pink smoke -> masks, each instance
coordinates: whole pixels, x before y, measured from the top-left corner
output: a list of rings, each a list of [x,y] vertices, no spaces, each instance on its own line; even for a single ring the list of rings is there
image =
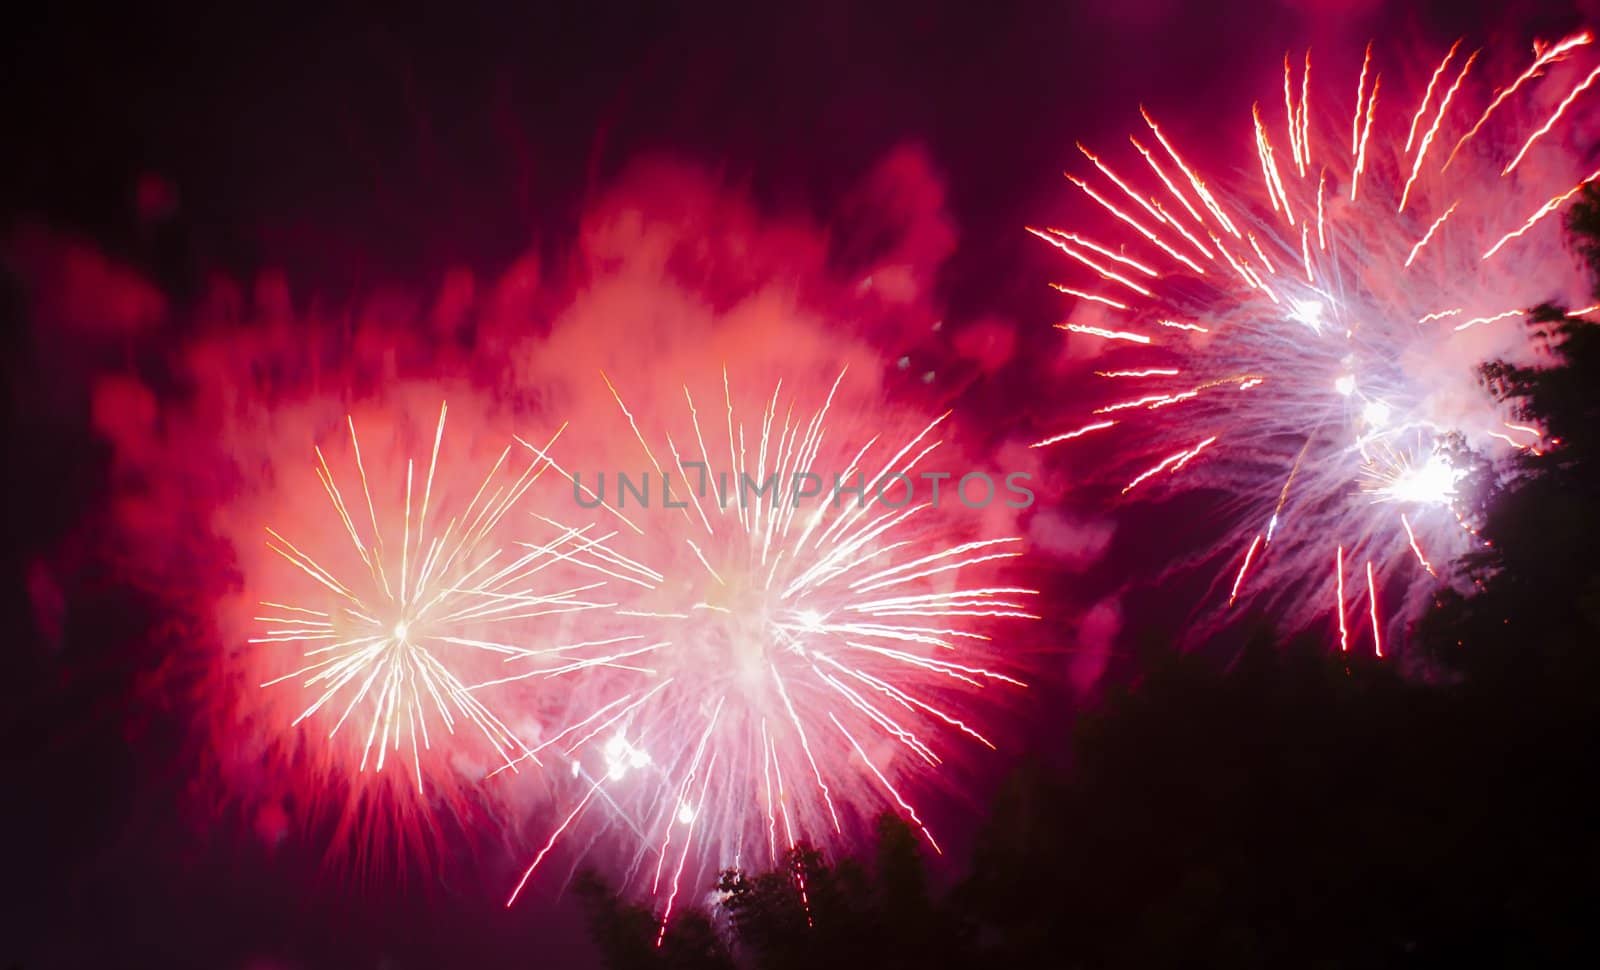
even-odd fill
[[[399,507],[407,458],[424,464],[440,401],[451,408],[442,448],[455,469],[436,485],[441,504],[460,499],[515,434],[542,443],[568,424],[552,454],[566,465],[609,469],[637,450],[600,375],[602,371],[649,413],[680,401],[685,382],[719,386],[724,367],[760,399],[780,380],[805,394],[845,373],[838,404],[843,437],[921,426],[929,416],[887,399],[880,380],[887,364],[942,323],[931,282],[956,244],[940,181],[920,149],[894,151],[823,226],[809,215],[765,212],[692,165],[664,159],[637,162],[585,212],[570,255],[549,266],[531,252],[496,274],[454,267],[431,293],[403,283],[374,285],[351,304],[330,304],[269,269],[247,282],[213,277],[191,305],[176,308],[154,285],[92,249],[37,232],[14,238],[7,252],[30,288],[35,327],[116,348],[129,341],[163,349],[160,374],[133,370],[114,352],[100,358],[88,392],[93,431],[111,445],[110,488],[96,533],[119,573],[189,617],[169,630],[168,659],[144,683],[151,697],[190,713],[206,742],[198,809],[241,804],[264,842],[304,837],[332,818],[336,850],[365,865],[385,841],[428,842],[441,814],[475,819],[505,799],[536,806],[547,790],[535,771],[519,784],[481,784],[495,756],[459,737],[446,739],[426,764],[421,789],[399,771],[375,779],[355,770],[359,744],[329,743],[324,713],[291,727],[308,702],[298,682],[268,689],[260,684],[292,670],[292,659],[248,643],[260,630],[260,601],[306,579],[264,545],[267,525],[358,568],[353,547],[337,550],[343,526],[317,476],[319,446],[350,497],[348,420],[356,423],[378,506]],[[1006,321],[988,319],[964,332],[958,350],[992,372],[1014,354],[1015,337]],[[507,725],[531,745],[551,730],[546,694],[531,686],[510,707]],[[959,413],[947,422],[951,470],[991,466]],[[141,189],[142,210],[157,219],[175,204],[177,188],[153,181]],[[57,611],[49,584],[35,577],[33,597],[47,629]],[[974,529],[1007,524],[991,511]]]

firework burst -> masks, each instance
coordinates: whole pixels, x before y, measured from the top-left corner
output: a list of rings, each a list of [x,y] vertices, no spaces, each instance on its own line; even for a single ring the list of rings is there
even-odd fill
[[[1386,631],[1377,596],[1389,583],[1391,624],[1413,616],[1439,569],[1472,541],[1455,508],[1458,443],[1476,452],[1541,449],[1541,430],[1516,423],[1478,388],[1473,364],[1489,356],[1525,356],[1530,340],[1509,322],[1543,300],[1568,298],[1581,276],[1561,245],[1554,211],[1600,173],[1574,168],[1562,127],[1600,72],[1578,62],[1593,49],[1585,31],[1553,44],[1540,44],[1515,76],[1457,42],[1420,84],[1396,83],[1368,47],[1358,72],[1330,89],[1309,56],[1284,59],[1282,99],[1256,105],[1248,122],[1251,174],[1226,180],[1233,192],[1204,177],[1148,110],[1125,158],[1111,161],[1080,145],[1086,173],[1067,177],[1121,239],[1056,228],[1029,229],[1070,259],[1079,281],[1056,286],[1077,301],[1064,330],[1097,343],[1104,403],[1037,446],[1122,436],[1105,468],[1123,495],[1137,499],[1177,490],[1214,490],[1229,498],[1222,512],[1235,537],[1208,559],[1231,558],[1218,577],[1228,606],[1253,597],[1299,626],[1333,615],[1342,646],[1349,648],[1354,617],[1369,612],[1372,650],[1383,653]]]
[[[590,543],[571,529],[545,544],[507,541],[507,518],[550,465],[509,442],[464,506],[455,502],[469,488],[441,458],[448,406],[441,405],[423,470],[414,458],[395,458],[399,432],[364,452],[354,418],[346,417],[348,463],[355,474],[341,485],[323,445],[316,447],[314,470],[328,500],[323,521],[299,523],[295,530],[267,528],[267,546],[288,569],[282,592],[260,603],[260,635],[251,639],[253,649],[272,652],[264,666],[294,666],[260,685],[269,691],[301,691],[301,708],[290,724],[316,733],[317,758],[337,774],[386,778],[397,760],[417,799],[424,799],[428,777],[449,791],[459,783],[459,755],[508,766],[532,759],[532,751],[507,722],[505,684],[570,672],[580,644],[554,646],[534,640],[540,624],[611,606],[588,596],[603,584],[583,575],[583,582],[563,588],[563,568]],[[403,463],[397,486],[368,473]],[[506,663],[536,668],[509,681],[503,676]],[[374,782],[391,794],[402,788]],[[442,748],[447,758],[429,758]]]
[[[776,387],[755,419],[739,414],[727,373],[709,402],[684,387],[677,422],[661,408],[648,413],[660,435],[647,431],[615,388],[610,388],[639,445],[644,474],[608,493],[603,480],[574,475],[575,498],[616,523],[622,539],[589,563],[636,590],[621,615],[663,635],[638,669],[604,678],[603,695],[560,741],[580,791],[517,888],[518,893],[562,833],[597,803],[631,835],[624,866],[666,900],[667,915],[684,886],[703,887],[712,868],[757,860],[773,862],[798,841],[828,842],[879,809],[903,812],[937,849],[937,842],[910,799],[913,785],[937,776],[957,745],[994,746],[973,723],[973,696],[986,687],[1019,688],[982,629],[996,619],[1025,618],[1032,590],[970,579],[1021,554],[1018,537],[979,538],[975,511],[955,498],[953,479],[936,499],[921,474],[939,448],[943,416],[898,442],[885,432],[888,416],[838,415],[841,374],[818,406]],[[638,508],[637,482],[653,482],[652,508]],[[877,420],[877,432],[846,438]]]

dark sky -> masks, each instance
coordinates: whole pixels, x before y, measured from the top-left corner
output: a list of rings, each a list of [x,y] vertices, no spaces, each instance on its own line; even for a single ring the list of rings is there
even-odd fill
[[[1402,11],[1300,0],[1181,4],[1172,0],[987,4],[823,2],[807,4],[703,3],[673,14],[663,6],[429,4],[413,15],[377,18],[347,14],[132,8],[110,15],[57,6],[5,31],[0,201],[8,232],[22,218],[80,233],[182,296],[215,269],[243,276],[262,266],[284,267],[296,287],[336,293],[386,279],[432,279],[454,264],[493,273],[532,244],[559,253],[588,197],[642,152],[677,152],[751,189],[761,204],[824,214],[889,149],[908,140],[924,144],[946,179],[961,244],[941,283],[953,317],[995,312],[1039,328],[1050,323],[1049,261],[1019,229],[1064,207],[1060,170],[1078,137],[1119,137],[1141,99],[1203,131],[1212,111],[1237,111],[1246,92],[1274,74],[1276,53],[1330,36],[1340,42],[1405,25],[1418,38],[1446,37],[1482,18],[1453,1]],[[63,536],[96,495],[104,457],[81,430],[9,393],[6,726],[10,904],[0,919],[0,965],[200,967],[270,967],[583,966],[593,959],[570,907],[542,900],[507,913],[497,907],[499,874],[430,890],[352,889],[320,871],[318,859],[268,856],[228,818],[202,833],[179,815],[183,743],[161,711],[128,711],[129,679],[151,659],[121,646],[162,621],[111,581],[79,575],[63,653],[39,647],[22,587],[24,565]],[[155,230],[138,218],[138,184],[149,175],[176,189],[175,215]],[[18,295],[8,280],[5,311],[12,380],[29,346]],[[1568,23],[1565,5],[1518,18],[1521,32]]]

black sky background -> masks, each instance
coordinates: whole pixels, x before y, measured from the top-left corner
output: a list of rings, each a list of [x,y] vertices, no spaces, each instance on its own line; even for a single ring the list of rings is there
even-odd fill
[[[180,301],[216,270],[247,279],[264,266],[285,269],[294,292],[336,296],[386,280],[432,281],[459,264],[490,277],[531,246],[559,259],[587,199],[641,153],[671,152],[705,165],[771,208],[828,216],[842,195],[892,146],[922,143],[946,178],[961,245],[940,283],[952,321],[995,313],[1047,334],[1061,304],[1046,287],[1053,263],[1020,227],[1068,210],[1061,174],[1077,138],[1121,139],[1140,100],[1159,107],[1177,133],[1203,138],[1278,70],[1274,57],[1337,32],[1340,42],[1398,29],[1433,42],[1499,27],[1462,3],[1371,9],[1355,20],[1309,1],[939,4],[825,2],[810,4],[564,5],[482,8],[450,2],[377,18],[334,11],[130,8],[111,15],[58,5],[5,31],[0,198],[7,233],[23,219],[78,233],[149,276]],[[4,305],[8,378],[4,714],[8,905],[0,907],[0,966],[81,967],[273,967],[590,966],[594,958],[572,905],[543,896],[506,913],[498,905],[502,872],[444,887],[354,889],[323,873],[315,853],[269,854],[236,818],[199,833],[180,812],[184,743],[175,714],[131,710],[130,680],[152,658],[129,646],[163,619],[107,576],[71,576],[66,641],[51,648],[33,631],[23,577],[28,562],[54,548],[96,499],[106,457],[88,435],[82,400],[38,402],[51,376],[38,373],[20,291],[7,279]],[[1151,564],[1135,527],[1082,591],[1086,603]],[[176,187],[177,210],[158,225],[139,219],[136,186],[150,174]],[[1570,25],[1566,4],[1498,14],[1525,36]],[[1038,727],[1035,748],[1056,745],[1060,720],[1019,711]],[[1008,390],[978,387],[969,405],[1003,411]],[[1176,622],[1156,611],[1143,628],[1159,630]]]

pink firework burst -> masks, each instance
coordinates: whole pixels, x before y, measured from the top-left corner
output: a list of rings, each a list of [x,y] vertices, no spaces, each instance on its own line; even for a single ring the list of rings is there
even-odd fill
[[[1475,364],[1490,357],[1527,358],[1537,347],[1515,320],[1542,301],[1572,302],[1582,276],[1561,243],[1558,208],[1599,174],[1576,162],[1575,105],[1596,92],[1590,32],[1535,45],[1531,60],[1511,65],[1458,43],[1410,84],[1383,69],[1371,46],[1347,79],[1313,66],[1311,55],[1284,59],[1282,92],[1256,105],[1241,132],[1249,146],[1248,176],[1205,178],[1150,110],[1117,157],[1079,145],[1084,163],[1067,174],[1101,229],[1031,228],[1071,261],[1074,281],[1056,287],[1076,300],[1061,330],[1093,343],[1102,403],[1036,445],[1082,448],[1081,438],[1116,442],[1102,469],[1129,500],[1180,490],[1209,490],[1227,497],[1219,513],[1234,530],[1226,547],[1203,555],[1225,560],[1217,602],[1231,606],[1252,598],[1302,627],[1331,614],[1343,648],[1366,630],[1370,649],[1382,654],[1392,625],[1413,617],[1442,567],[1473,541],[1457,510],[1461,444],[1476,453],[1540,450],[1542,431],[1518,423],[1477,386]]]
[[[518,541],[510,534],[527,492],[551,466],[508,440],[481,480],[452,462],[445,434],[448,406],[442,405],[428,435],[401,415],[383,415],[359,426],[354,416],[313,450],[312,468],[325,500],[318,515],[298,500],[279,503],[292,522],[267,526],[266,545],[277,568],[255,570],[249,580],[262,594],[245,663],[260,676],[261,704],[282,715],[281,729],[299,733],[318,788],[349,786],[364,818],[347,818],[344,827],[359,826],[370,836],[387,831],[401,844],[419,833],[435,800],[454,805],[494,765],[511,766],[536,757],[507,718],[534,705],[522,689],[534,678],[558,676],[576,669],[568,656],[583,645],[558,643],[575,616],[614,605],[591,598],[602,583],[570,566],[570,556],[587,548],[587,540],[570,529],[542,545]],[[506,678],[507,664],[517,665],[521,676]]]
[[[664,899],[668,916],[680,891],[709,885],[709,875],[722,865],[775,861],[800,839],[823,844],[848,835],[862,819],[884,809],[903,813],[938,847],[913,800],[964,749],[994,746],[976,724],[983,691],[1022,687],[985,631],[992,623],[1026,618],[1031,590],[1003,583],[994,571],[1022,553],[1016,536],[986,537],[984,521],[1022,498],[969,480],[963,500],[955,491],[965,470],[939,463],[945,416],[898,432],[899,416],[845,402],[840,379],[791,391],[780,382],[755,413],[737,408],[734,383],[725,371],[715,390],[682,389],[677,403],[630,411],[628,395],[607,383],[637,444],[628,485],[571,468],[574,498],[614,525],[619,539],[587,562],[634,590],[618,615],[662,640],[634,662],[641,669],[598,671],[582,694],[583,707],[559,742],[580,788],[547,844],[530,865],[511,902],[560,837],[587,812],[603,804],[611,823],[629,832],[623,867]],[[927,474],[950,473],[936,497]]]

